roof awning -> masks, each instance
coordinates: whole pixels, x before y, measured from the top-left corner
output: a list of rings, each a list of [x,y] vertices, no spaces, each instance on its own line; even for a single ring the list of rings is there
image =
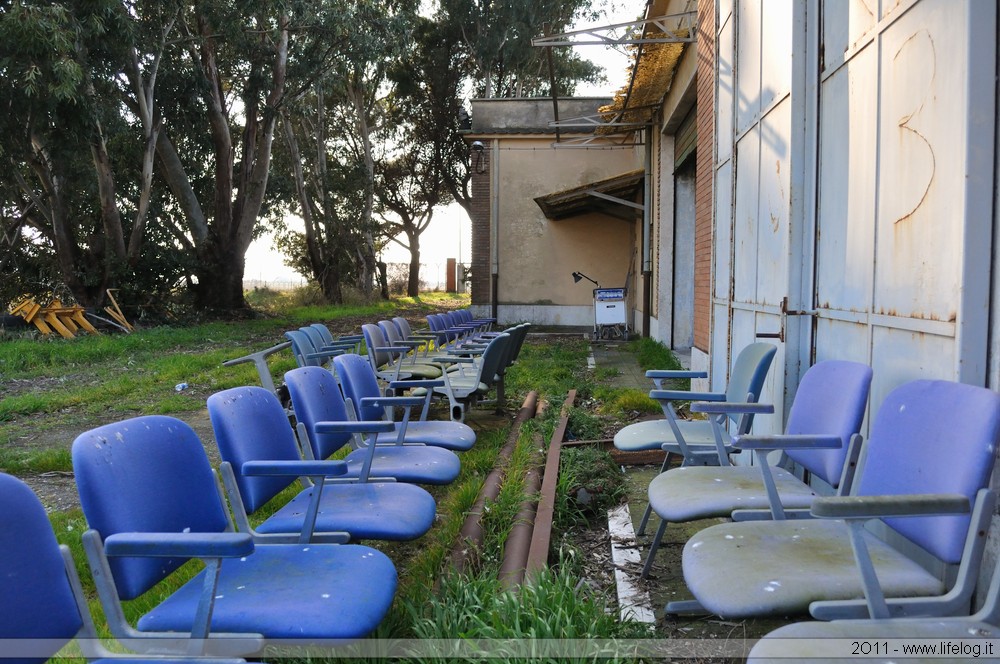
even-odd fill
[[[643,210],[643,204],[635,202],[643,188],[644,171],[639,169],[598,181],[539,197],[534,199],[546,217],[553,220],[557,220],[592,212],[600,212],[630,221],[635,220],[636,212]]]

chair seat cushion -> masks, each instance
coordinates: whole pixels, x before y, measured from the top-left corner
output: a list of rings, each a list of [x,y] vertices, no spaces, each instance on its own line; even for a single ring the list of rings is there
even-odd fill
[[[414,363],[414,364],[404,361],[401,366],[400,371],[400,375],[407,375],[413,379],[433,379],[441,377],[442,373],[440,368],[433,365]],[[378,373],[389,374],[395,371],[395,364],[379,366]]]
[[[398,483],[366,483],[362,484],[328,484],[324,488],[314,532],[346,531],[356,540],[412,540],[427,532],[434,523],[436,507],[434,499],[426,490],[412,484]],[[302,522],[312,496],[312,489],[307,489],[287,503],[256,529],[262,533],[292,533],[301,531]]]
[[[259,633],[270,639],[305,639],[317,641],[360,638],[374,630],[391,606],[396,586],[396,571],[390,559],[378,550],[358,545],[273,545],[257,545],[253,555],[223,560],[211,624],[212,632]],[[202,590],[204,571],[200,573],[137,622],[141,631],[189,631]],[[280,608],[287,605],[296,609],[284,611]]]
[[[663,444],[675,442],[675,436],[666,418],[629,424],[617,432],[614,438],[614,444],[617,449],[624,451],[640,451],[659,450]],[[677,422],[686,443],[698,445],[714,445],[714,436],[711,424],[708,420],[681,420]]]
[[[793,615],[805,613],[813,600],[863,599],[863,585],[854,559],[846,523],[834,520],[726,523],[704,529],[689,540],[684,549],[682,564],[685,581],[697,600],[710,612],[729,618],[769,615]],[[944,593],[943,583],[919,565],[867,532],[865,538],[877,575],[886,597],[932,596]]]
[[[713,467],[694,466],[678,468],[662,473],[652,480],[648,488],[650,504],[655,512],[664,520],[676,523],[711,517],[728,517],[736,509],[769,509],[769,503],[760,468],[743,466]],[[793,475],[784,469],[770,468],[783,505],[787,508],[809,508],[816,494]]]
[[[460,460],[454,452],[438,447],[415,445],[402,446],[377,446],[370,472],[370,477],[392,477],[401,482],[438,485],[451,483],[458,476],[460,469]],[[359,477],[366,450],[355,450],[346,457],[348,468],[346,477]]]
[[[420,421],[408,423],[404,440],[408,443],[420,443],[431,446],[452,450],[465,451],[471,449],[476,440],[476,435],[473,429],[464,423],[445,421]],[[379,433],[377,440],[378,444],[395,442],[397,433],[393,432]]]
[[[899,619],[884,620],[838,620],[830,622],[803,622],[781,627],[756,643],[749,655],[748,663],[807,661],[811,664],[848,661],[845,656],[838,658],[830,657],[831,645],[830,639],[841,639],[845,641],[889,641],[889,652],[879,651],[863,660],[866,664],[878,662],[923,662],[939,664],[945,661],[966,662],[971,658],[944,659],[940,653],[934,658],[900,658],[900,651],[894,651],[892,641],[906,639],[956,640],[967,639],[1000,639],[1000,628],[965,618],[939,618]],[[842,651],[845,655],[851,651]]]
[[[485,394],[489,391],[489,387],[484,383],[475,381],[475,378],[467,379],[452,377],[450,381],[452,389],[457,398],[464,398],[473,394]],[[436,394],[447,395],[447,390],[442,387],[440,388],[434,388]]]

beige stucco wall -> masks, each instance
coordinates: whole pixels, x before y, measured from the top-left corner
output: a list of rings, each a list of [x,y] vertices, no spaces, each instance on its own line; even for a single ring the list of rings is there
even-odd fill
[[[499,197],[495,208],[498,213],[498,304],[506,305],[583,306],[584,321],[577,320],[581,312],[566,312],[569,317],[559,321],[565,324],[589,324],[592,320],[592,284],[585,281],[574,283],[570,273],[580,270],[606,287],[618,287],[624,284],[636,244],[636,234],[641,232],[639,224],[596,212],[555,221],[547,219],[532,199],[633,170],[640,164],[633,149],[556,149],[552,147],[553,136],[502,136],[499,141],[496,163]],[[639,270],[637,263],[632,266],[633,272]]]

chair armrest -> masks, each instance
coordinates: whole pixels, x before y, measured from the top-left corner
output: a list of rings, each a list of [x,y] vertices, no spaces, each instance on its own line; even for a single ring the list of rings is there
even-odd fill
[[[752,435],[735,436],[732,443],[741,449],[762,451],[792,449],[834,449],[842,447],[843,442],[839,436],[827,435]]]
[[[664,390],[650,390],[649,397],[655,400],[664,401],[724,401],[726,395],[722,393],[708,393],[684,391]]]
[[[957,515],[970,513],[970,505],[967,497],[959,494],[902,494],[896,495],[836,496],[816,498],[811,507],[811,514],[818,518],[853,519],[867,519],[897,517],[939,515]]]
[[[708,378],[707,372],[703,371],[677,370],[648,370],[644,373],[646,377],[656,379],[673,379],[696,378]]]
[[[287,341],[267,349],[241,357],[222,362],[222,366],[227,367],[249,362],[254,362],[258,357],[265,358],[270,355],[292,346],[292,341]]]
[[[753,414],[774,414],[774,406],[771,404],[766,404],[750,402],[720,402],[698,401],[691,404],[690,411],[711,414],[738,414],[742,413]]]
[[[317,422],[314,426],[314,430],[318,433],[374,433],[393,432],[396,423],[387,421],[368,421],[342,422],[326,421],[324,422]]]
[[[444,380],[426,379],[424,380],[409,380],[393,381],[388,384],[388,388],[393,390],[398,389],[409,389],[421,387],[431,389],[435,387],[440,387],[444,385]]]
[[[191,532],[175,533],[154,533],[130,532],[114,534],[105,539],[104,548],[107,556],[199,558],[221,558],[242,557],[253,553],[254,547],[252,536],[248,533],[195,533]]]
[[[397,397],[365,397],[361,399],[361,407],[367,406],[382,407],[418,407],[423,405],[425,401],[425,397],[410,397],[401,396]],[[439,381],[442,385],[444,381]]]
[[[244,475],[253,476],[289,476],[293,477],[308,476],[332,477],[345,475],[347,471],[347,463],[340,460],[256,460],[246,462],[241,466],[241,471]]]
[[[344,354],[347,352],[341,348],[330,348],[328,349],[310,353],[304,353],[304,357],[311,359],[315,359],[322,360]]]
[[[437,356],[430,358],[429,361],[433,363],[459,363],[474,364],[474,359],[470,357],[452,356],[449,357]]]
[[[410,349],[418,348],[426,344],[426,342],[411,339],[405,340],[398,340],[393,342],[401,346],[405,346]]]
[[[406,346],[385,346],[381,347],[376,347],[372,350],[379,351],[391,352],[400,353],[404,353],[409,352],[410,348]]]

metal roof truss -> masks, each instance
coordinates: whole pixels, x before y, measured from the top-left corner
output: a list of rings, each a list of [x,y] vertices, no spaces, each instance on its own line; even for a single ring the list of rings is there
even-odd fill
[[[655,18],[588,28],[533,38],[531,43],[535,47],[597,45],[613,46],[663,43],[691,43],[696,41],[697,10],[662,16]],[[653,26],[663,33],[656,36],[646,36],[648,26]]]

